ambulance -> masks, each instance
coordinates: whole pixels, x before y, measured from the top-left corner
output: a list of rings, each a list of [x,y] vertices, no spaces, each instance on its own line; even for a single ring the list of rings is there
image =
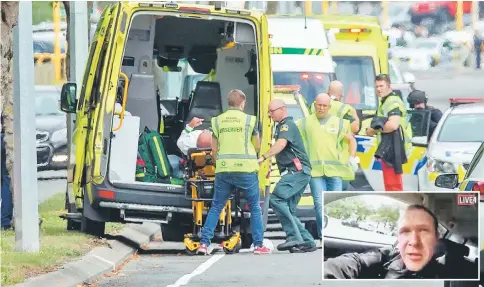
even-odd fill
[[[161,224],[165,240],[182,241],[185,233],[193,231],[193,217],[192,202],[185,197],[186,188],[183,181],[159,182],[148,182],[138,181],[136,176],[139,135],[147,128],[159,133],[164,143],[163,148],[156,144],[159,154],[183,156],[175,143],[187,123],[193,116],[202,117],[219,114],[228,108],[227,95],[230,90],[236,88],[241,89],[247,95],[246,112],[255,116],[261,124],[261,154],[267,152],[272,136],[272,124],[267,113],[267,108],[272,96],[272,81],[270,67],[269,33],[266,16],[259,12],[221,7],[221,3],[206,5],[166,2],[117,2],[105,7],[91,44],[82,82],[64,84],[61,94],[61,110],[76,115],[74,134],[70,140],[76,149],[68,169],[68,180],[66,196],[67,229],[80,229],[87,233],[98,235],[104,234],[106,222],[155,222]],[[187,62],[195,73],[191,75],[196,84],[195,92],[188,96],[176,96],[177,91],[191,91],[194,82],[187,83],[187,89],[181,89],[182,78],[174,74],[177,89],[167,89],[167,84],[159,84],[160,73],[178,71]],[[261,165],[259,176],[261,193],[269,182],[266,176],[270,163]],[[214,80],[200,81],[200,75],[210,75],[214,70],[217,76]],[[241,228],[244,237],[249,238],[250,226]],[[115,105],[122,105],[120,111],[115,110]]]

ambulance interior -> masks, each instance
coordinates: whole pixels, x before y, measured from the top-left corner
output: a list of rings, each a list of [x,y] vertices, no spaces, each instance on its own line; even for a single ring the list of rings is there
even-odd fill
[[[171,16],[167,13],[157,15],[140,13],[133,17],[126,43],[122,67],[122,72],[128,77],[127,98],[124,117],[121,128],[116,130],[120,123],[119,114],[113,117],[113,133],[109,163],[109,179],[112,184],[125,183],[158,186],[175,185],[143,182],[137,182],[135,177],[139,135],[147,128],[161,133],[167,155],[184,156],[177,146],[176,142],[185,126],[193,117],[204,118],[204,124],[196,129],[210,129],[210,118],[220,114],[228,108],[227,95],[231,89],[241,89],[247,97],[245,112],[258,117],[258,64],[255,26],[250,21],[240,20],[241,22],[227,21],[220,17],[211,17],[210,20],[195,18]],[[120,110],[123,99],[125,83],[122,76],[120,78],[115,109]]]

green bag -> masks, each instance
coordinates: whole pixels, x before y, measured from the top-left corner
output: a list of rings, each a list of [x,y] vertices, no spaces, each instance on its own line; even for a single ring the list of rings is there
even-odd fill
[[[171,181],[172,168],[166,155],[164,143],[159,133],[155,131],[152,131],[145,127],[145,131],[140,136],[138,146],[138,155],[136,169],[136,181],[158,183],[170,183]]]

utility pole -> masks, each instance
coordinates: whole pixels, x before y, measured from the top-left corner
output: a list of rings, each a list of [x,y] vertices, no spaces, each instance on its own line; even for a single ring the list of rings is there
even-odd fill
[[[37,180],[35,104],[33,104],[34,90],[34,76],[32,25],[32,3],[28,1],[19,1],[19,9],[18,24],[14,29],[14,51],[13,55],[14,85],[14,141],[15,145],[14,154],[14,202],[16,251],[25,252],[40,252],[39,237],[38,195]]]
[[[476,28],[476,24],[479,19],[479,1],[473,0],[472,3],[472,7],[471,11],[472,15],[472,27],[475,28]]]
[[[82,84],[82,78],[88,55],[88,45],[89,41],[88,28],[89,23],[88,18],[87,3],[84,1],[70,1],[69,34],[69,42],[68,44],[70,56],[70,75],[69,82],[76,82],[79,90]],[[72,136],[75,126],[76,114],[67,114],[67,128],[68,150],[69,150],[68,157],[69,164],[68,169],[66,192],[68,196],[69,205],[74,205],[74,199],[72,191],[74,172],[73,168],[75,164],[75,145]],[[68,212],[73,212],[72,210],[68,210]]]
[[[456,29],[457,31],[461,31],[463,28],[463,1],[461,0],[459,1],[457,1],[457,6],[455,18],[456,24]]]
[[[61,20],[60,9],[61,2],[59,1],[53,1],[53,11],[54,33],[55,37],[54,44],[54,56],[53,60],[54,68],[55,79],[55,83],[58,84],[60,83],[62,79],[61,72],[61,61],[60,56],[61,52],[60,43],[61,30],[60,25]]]
[[[322,1],[322,13],[323,15],[327,15],[328,14],[329,2],[330,1],[324,0],[326,1]]]

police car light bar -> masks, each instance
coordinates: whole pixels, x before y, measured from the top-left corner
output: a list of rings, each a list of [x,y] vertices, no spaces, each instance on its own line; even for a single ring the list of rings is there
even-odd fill
[[[469,104],[473,103],[484,102],[484,98],[450,98],[450,106],[452,107],[463,104]]]
[[[352,33],[356,34],[363,33],[368,33],[372,30],[365,28],[352,28],[348,29],[340,29],[339,32],[342,33]]]
[[[282,93],[295,92],[299,92],[301,88],[301,86],[299,85],[274,85],[273,88],[275,93]]]

